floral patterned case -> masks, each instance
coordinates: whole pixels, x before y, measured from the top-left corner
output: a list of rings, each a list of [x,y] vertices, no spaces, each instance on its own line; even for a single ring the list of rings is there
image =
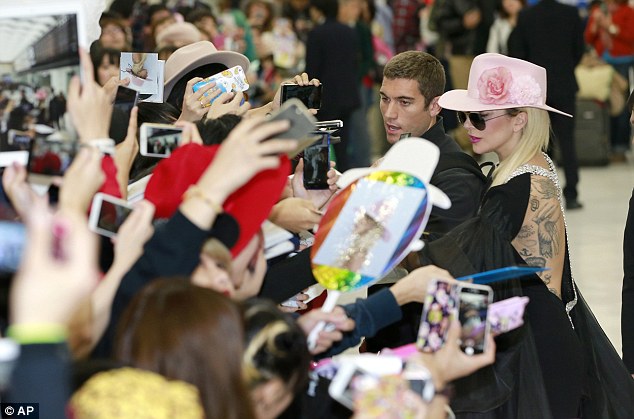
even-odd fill
[[[523,318],[525,308],[529,301],[529,297],[513,297],[508,299],[502,300],[492,304],[489,306],[488,319],[491,326],[491,330],[494,335],[502,334],[517,328],[524,324]]]
[[[443,346],[448,328],[451,320],[455,314],[456,302],[455,288],[449,283],[442,280],[433,280],[429,285],[423,308],[417,342],[417,347],[424,352],[435,352]]]

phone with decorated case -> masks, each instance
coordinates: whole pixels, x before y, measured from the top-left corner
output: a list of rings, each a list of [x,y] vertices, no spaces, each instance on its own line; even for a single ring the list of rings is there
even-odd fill
[[[438,350],[443,346],[447,332],[449,328],[451,320],[455,314],[456,304],[456,297],[455,290],[452,284],[446,281],[438,279],[434,279],[429,284],[423,307],[417,341],[417,347],[424,352],[434,352]]]

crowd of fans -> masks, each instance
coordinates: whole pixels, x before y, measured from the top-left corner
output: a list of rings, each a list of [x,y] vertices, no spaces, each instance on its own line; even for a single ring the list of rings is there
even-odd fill
[[[534,338],[521,335],[519,349],[479,376],[473,373],[496,362],[496,342],[488,334],[485,353],[467,356],[459,347],[460,322],[451,321],[444,346],[434,353],[409,353],[407,362],[425,365],[435,391],[429,396],[395,384],[389,392],[357,391],[354,411],[346,410],[327,394],[331,376],[322,366],[332,358],[338,367],[347,360],[338,356],[401,318],[401,305],[423,302],[432,278],[456,283],[450,273],[434,266],[410,267],[394,285],[328,313],[306,303],[308,287],[315,283],[310,260],[311,233],[337,193],[339,176],[348,168],[370,166],[372,155],[384,151],[387,126],[374,131],[372,113],[379,100],[386,125],[390,99],[406,107],[395,80],[414,80],[389,63],[396,53],[425,48],[433,65],[444,63],[450,84],[442,80],[423,110],[434,113],[422,133],[434,126],[441,111],[437,101],[444,88],[467,88],[473,57],[488,51],[508,54],[507,40],[525,3],[518,0],[472,2],[441,0],[436,5],[400,0],[388,4],[366,0],[292,0],[282,3],[254,0],[241,4],[225,0],[213,7],[202,1],[150,5],[143,1],[115,1],[100,19],[101,37],[80,54],[82,81],[74,76],[67,93],[15,84],[0,85],[1,149],[29,149],[14,138],[46,136],[53,131],[75,132],[80,149],[63,176],[54,178],[48,194],[42,195],[30,188],[27,169],[18,163],[5,168],[2,175],[2,212],[9,212],[26,226],[26,245],[18,271],[12,276],[6,345],[19,344],[19,352],[0,360],[13,374],[2,382],[7,402],[38,402],[41,418],[145,417],[246,418],[400,417],[439,418],[451,413],[451,383],[462,377],[477,381],[486,374],[495,375],[496,388],[513,388],[517,411],[529,411],[516,390],[530,379],[504,376],[504,363],[528,362],[538,370],[535,350],[524,352]],[[280,84],[288,81],[302,85],[324,85],[323,104],[315,114],[320,120],[341,119],[345,122],[328,175],[328,190],[307,190],[302,183],[302,159],[289,160],[299,141],[274,138],[289,128],[288,121],[269,121],[266,117],[280,108]],[[121,52],[156,52],[165,63],[164,103],[140,102],[127,116],[112,106],[118,87],[131,83],[119,77]],[[634,13],[630,6],[610,0],[607,11],[592,9],[585,37],[624,77],[634,62],[634,36],[622,50],[615,38],[634,30],[634,17],[617,18]],[[96,235],[87,228],[91,202],[98,191],[136,204],[113,240]],[[183,129],[181,144],[165,159],[139,155],[139,126],[147,122],[175,125]],[[291,256],[266,260],[262,223],[267,220],[295,234],[296,248]],[[213,82],[195,91],[192,85],[236,64],[246,70],[250,86],[248,93],[222,92]],[[536,124],[548,128],[547,106],[542,102],[541,112],[502,108],[510,119],[527,114]],[[328,324],[309,348],[306,337],[321,323]],[[443,112],[445,130],[459,127],[454,115]],[[475,112],[465,112],[460,126],[476,126]],[[507,399],[491,417],[509,417]],[[384,75],[392,81],[391,89],[375,92]],[[633,60],[608,60],[621,53]],[[558,222],[565,248],[563,217]],[[502,336],[502,347],[516,345]],[[576,286],[570,277],[573,296],[577,303]],[[567,310],[562,322],[574,321]],[[471,215],[478,212],[479,194]],[[539,146],[549,143],[547,132]],[[477,390],[467,397],[477,399]]]

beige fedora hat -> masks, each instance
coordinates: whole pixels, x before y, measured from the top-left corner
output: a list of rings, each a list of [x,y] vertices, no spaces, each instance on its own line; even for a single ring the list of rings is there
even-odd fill
[[[214,44],[208,41],[201,41],[188,45],[184,46],[176,50],[167,60],[165,64],[164,98],[168,98],[175,84],[186,74],[196,68],[213,63],[219,63],[224,65],[228,68],[240,65],[246,74],[249,67],[250,63],[247,57],[239,53],[231,51],[218,51]]]

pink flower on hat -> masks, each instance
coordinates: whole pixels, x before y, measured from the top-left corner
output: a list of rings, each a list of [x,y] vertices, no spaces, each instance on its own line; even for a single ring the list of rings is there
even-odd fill
[[[513,82],[513,77],[511,72],[505,67],[497,67],[484,71],[481,75],[478,81],[479,100],[483,103],[488,104],[503,104],[509,101],[510,88]]]
[[[521,105],[536,105],[541,103],[542,94],[541,87],[535,79],[529,75],[522,75],[515,78],[510,89],[510,102]]]

